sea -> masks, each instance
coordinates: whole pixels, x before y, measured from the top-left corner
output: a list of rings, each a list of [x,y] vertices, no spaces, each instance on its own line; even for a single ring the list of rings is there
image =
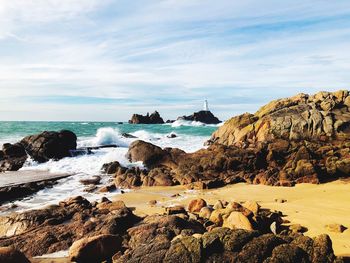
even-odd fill
[[[176,147],[190,153],[206,147],[203,144],[209,139],[211,135],[220,125],[208,125],[198,122],[194,122],[178,120],[170,124],[133,124],[114,122],[0,122],[0,146],[4,143],[13,143],[17,142],[27,135],[35,134],[44,131],[57,131],[65,129],[73,131],[78,136],[77,147],[99,146],[112,144],[116,144],[118,148],[105,148],[97,150],[93,150],[93,154],[64,158],[57,161],[51,160],[45,163],[40,164],[30,159],[29,158],[21,170],[36,172],[59,173],[71,174],[71,176],[61,179],[52,187],[43,189],[28,197],[1,205],[0,214],[10,211],[22,211],[40,208],[46,205],[55,204],[70,197],[80,195],[86,198],[90,201],[96,201],[100,199],[104,196],[109,197],[121,193],[121,189],[117,189],[115,192],[109,193],[86,192],[86,186],[79,182],[82,179],[87,179],[97,175],[102,177],[101,184],[106,184],[114,180],[110,175],[106,175],[101,172],[102,165],[109,162],[116,161],[127,167],[136,166],[142,167],[142,163],[131,163],[125,156],[129,146],[133,141],[138,139],[150,142],[161,147]],[[138,138],[124,138],[123,133],[130,134]],[[177,137],[171,138],[171,134],[175,134]],[[127,188],[123,191],[129,191]]]

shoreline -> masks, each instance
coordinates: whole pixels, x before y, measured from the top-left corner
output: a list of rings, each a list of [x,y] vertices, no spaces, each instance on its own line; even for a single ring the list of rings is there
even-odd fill
[[[281,211],[290,224],[300,224],[309,230],[303,234],[312,237],[322,234],[328,234],[331,238],[335,255],[340,256],[350,256],[350,225],[347,225],[349,221],[350,209],[348,202],[350,199],[350,180],[337,180],[332,182],[321,184],[299,184],[293,187],[280,187],[261,185],[255,185],[240,183],[219,188],[207,190],[188,190],[183,186],[157,187],[143,187],[120,195],[114,196],[113,201],[120,200],[124,201],[127,206],[135,208],[134,213],[141,216],[165,212],[165,207],[178,204],[187,206],[190,200],[197,198],[203,198],[211,205],[219,199],[229,201],[236,201],[241,202],[251,200],[256,201],[264,208]],[[334,223],[343,224],[349,228],[342,233],[330,232],[325,225]],[[151,205],[148,203],[152,200],[157,200],[157,205]],[[282,199],[286,200],[284,203],[276,202],[275,199]],[[180,194],[180,196],[172,197],[170,196]]]

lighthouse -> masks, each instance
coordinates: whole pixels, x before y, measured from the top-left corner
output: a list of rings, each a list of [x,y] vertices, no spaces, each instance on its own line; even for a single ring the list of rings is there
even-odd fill
[[[205,111],[209,111],[208,102],[206,99],[204,102],[204,105],[203,110]]]

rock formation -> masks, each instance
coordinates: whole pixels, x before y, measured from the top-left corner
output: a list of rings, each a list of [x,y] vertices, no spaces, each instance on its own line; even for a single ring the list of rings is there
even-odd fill
[[[206,111],[202,110],[203,111],[196,112],[191,115],[187,116],[178,117],[178,120],[194,121],[201,122],[207,124],[217,124],[221,122],[218,118],[213,115],[210,111]]]
[[[77,137],[73,132],[67,130],[63,130],[58,132],[52,131],[45,131],[39,134],[27,136],[17,143],[13,144],[5,143],[0,152],[0,172],[5,171],[16,171],[21,168],[26,160],[28,155],[34,160],[40,162],[45,162],[51,159],[59,159],[70,156],[70,150],[75,150],[77,145],[76,143]]]
[[[69,249],[70,259],[76,262],[96,262],[105,261],[117,263],[134,262],[237,262],[313,262],[343,262],[334,256],[331,240],[326,234],[313,238],[307,237],[300,233],[292,232],[284,223],[281,212],[272,212],[266,209],[259,209],[258,204],[248,204],[253,210],[246,209],[245,204],[222,202],[225,206],[214,209],[203,200],[196,200],[192,202],[209,209],[211,213],[206,217],[201,217],[199,212],[190,213],[184,209],[173,210],[173,214],[157,214],[140,218],[136,216],[120,201],[112,202],[105,198],[98,203],[91,203],[80,197],[75,197],[45,209],[0,217],[0,258],[7,262],[15,256],[28,262],[22,252],[28,257],[41,255]],[[271,225],[275,226],[273,234]]]
[[[156,111],[150,115],[149,114],[148,112],[146,116],[145,116],[138,114],[133,114],[132,118],[129,121],[130,124],[164,124],[164,120],[161,118],[160,114]]]
[[[320,92],[314,95],[300,94],[290,98],[275,100],[262,107],[254,114],[247,113],[231,118],[213,134],[211,141],[217,143],[228,145],[244,142],[268,142],[278,139],[298,141],[305,140],[319,142],[332,141],[336,140],[341,141],[345,141],[350,139],[350,97],[348,91],[343,90],[336,92]]]
[[[348,108],[350,97],[346,90],[333,93],[322,92],[312,96],[303,94],[287,99],[277,100],[263,107],[255,114],[244,114],[229,120],[213,134],[210,147],[188,154],[178,149],[161,148],[145,142],[137,141],[130,145],[127,157],[133,162],[142,161],[148,169],[130,169],[122,168],[117,171],[115,181],[117,186],[126,187],[161,185],[174,185],[181,184],[196,188],[210,188],[238,182],[242,182],[280,186],[292,186],[297,183],[317,183],[350,176],[350,113]]]

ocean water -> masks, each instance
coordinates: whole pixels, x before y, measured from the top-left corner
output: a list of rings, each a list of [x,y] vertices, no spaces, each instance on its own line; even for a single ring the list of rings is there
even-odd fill
[[[7,142],[13,143],[18,141],[24,137],[31,134],[35,134],[45,130],[49,130],[58,131],[64,129],[72,130],[78,136],[78,147],[106,145],[107,144],[117,144],[119,148],[106,148],[98,150],[94,150],[94,154],[67,158],[57,161],[52,160],[43,164],[39,164],[29,159],[21,170],[42,171],[50,173],[65,173],[72,174],[72,176],[59,180],[55,186],[41,190],[34,194],[26,198],[5,204],[1,208],[0,213],[5,213],[9,211],[20,211],[31,209],[39,208],[45,205],[53,204],[72,196],[81,195],[91,201],[97,200],[104,196],[108,197],[120,193],[119,188],[113,193],[89,193],[83,190],[87,187],[79,182],[82,179],[90,178],[96,174],[102,177],[101,183],[106,184],[114,179],[109,175],[103,175],[100,170],[103,164],[112,161],[118,161],[125,166],[142,166],[142,163],[130,163],[125,157],[129,144],[137,139],[123,137],[122,133],[128,133],[135,136],[139,139],[150,142],[161,147],[176,147],[188,152],[193,152],[204,147],[205,142],[218,127],[218,125],[206,125],[199,122],[177,121],[175,123],[159,125],[134,125],[126,123],[121,124],[117,122],[0,122],[0,145]],[[176,134],[176,138],[167,138],[171,134]]]

